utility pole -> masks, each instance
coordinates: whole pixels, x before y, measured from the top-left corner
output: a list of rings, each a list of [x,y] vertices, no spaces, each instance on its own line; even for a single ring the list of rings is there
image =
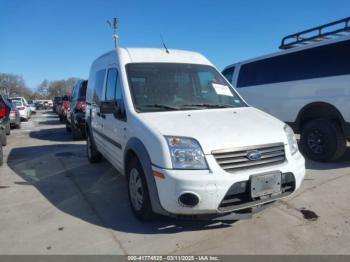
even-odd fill
[[[117,26],[117,19],[115,16],[113,19],[113,28],[114,32],[113,37],[116,50],[118,46],[118,41]]]
[[[117,25],[118,21],[116,17],[114,17],[113,20],[113,32],[114,46],[116,50],[118,47],[118,40]],[[112,27],[112,23],[108,20],[107,21],[108,25],[111,27]]]

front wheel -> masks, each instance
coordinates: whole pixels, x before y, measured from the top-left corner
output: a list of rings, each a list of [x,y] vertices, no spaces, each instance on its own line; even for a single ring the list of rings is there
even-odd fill
[[[133,212],[138,219],[146,221],[153,219],[155,215],[152,209],[149,193],[144,173],[143,169],[140,163],[137,158],[133,158],[128,165],[127,172],[128,191],[129,199],[130,204]]]
[[[305,125],[301,132],[301,149],[306,156],[313,160],[323,162],[336,160],[344,154],[346,150],[346,139],[343,132],[338,124],[332,121],[325,119],[317,119],[311,121]]]

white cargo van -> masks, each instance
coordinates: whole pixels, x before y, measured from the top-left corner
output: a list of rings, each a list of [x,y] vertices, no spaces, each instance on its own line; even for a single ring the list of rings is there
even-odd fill
[[[287,123],[297,132],[301,134],[301,149],[309,158],[319,161],[327,161],[339,159],[346,151],[346,144],[350,137],[350,17],[285,37],[280,47],[283,51],[244,61],[228,66],[223,70],[223,74],[247,101],[251,105],[256,107],[274,116]]]
[[[276,200],[290,195],[299,188],[305,173],[304,159],[300,153],[292,129],[284,123],[265,113],[248,105],[209,61],[200,54],[187,51],[138,48],[119,48],[101,56],[93,62],[88,80],[86,117],[87,153],[90,162],[98,162],[103,155],[120,173],[126,175],[131,208],[137,217],[143,219],[150,219],[155,213],[172,216],[234,217],[244,214],[252,214]]]

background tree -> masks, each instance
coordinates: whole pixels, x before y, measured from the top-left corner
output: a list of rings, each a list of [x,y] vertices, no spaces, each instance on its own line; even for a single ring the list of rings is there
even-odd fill
[[[22,76],[17,75],[13,74],[0,73],[0,93],[7,97],[19,96],[30,97],[32,94],[32,90],[27,87],[24,80]]]
[[[48,96],[49,81],[45,79],[45,80],[42,81],[39,85],[36,91],[37,96],[41,97],[43,99],[47,98]]]
[[[0,73],[0,93],[7,97],[22,96],[28,99],[34,100],[35,99],[52,99],[56,96],[62,96],[68,93],[70,93],[73,86],[79,78],[73,77],[61,80],[49,81],[45,79],[39,84],[37,88],[34,93],[30,88],[29,89],[26,85],[23,77],[15,74]]]
[[[72,88],[75,83],[79,80],[79,78],[73,77],[63,80],[58,80],[50,82],[48,86],[48,97],[52,98],[51,99],[56,96],[62,96],[68,93],[71,93]]]

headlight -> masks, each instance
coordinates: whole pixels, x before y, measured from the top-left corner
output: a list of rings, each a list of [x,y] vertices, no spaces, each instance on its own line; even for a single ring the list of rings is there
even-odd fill
[[[172,162],[173,169],[208,169],[204,154],[199,144],[196,140],[192,138],[179,137],[175,137],[165,136],[168,144]]]
[[[286,134],[290,151],[293,156],[298,150],[298,146],[296,138],[294,133],[291,127],[287,125],[285,125],[284,128],[284,130]]]

